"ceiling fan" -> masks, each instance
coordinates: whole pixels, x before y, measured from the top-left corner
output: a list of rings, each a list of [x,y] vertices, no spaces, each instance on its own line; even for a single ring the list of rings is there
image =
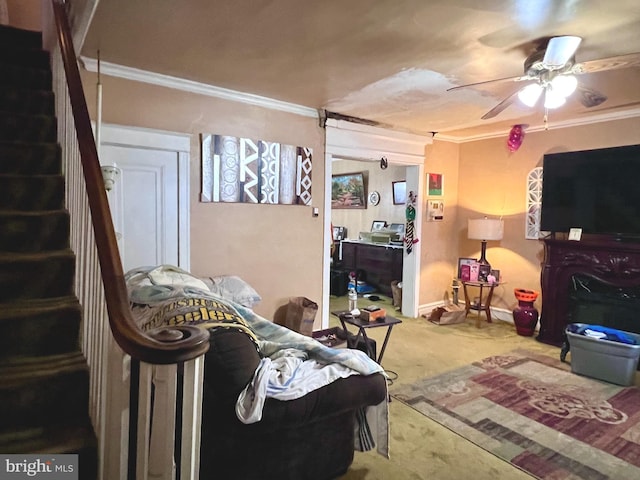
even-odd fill
[[[579,36],[556,36],[550,38],[544,48],[539,48],[527,57],[524,62],[524,76],[510,77],[474,83],[450,88],[447,91],[499,82],[527,82],[524,86],[503,100],[480,118],[484,120],[492,118],[496,116],[508,107],[517,99],[529,107],[534,107],[542,98],[545,110],[545,121],[547,110],[560,107],[565,103],[567,98],[577,90],[580,95],[579,100],[587,109],[601,104],[607,100],[606,95],[582,84],[577,80],[576,75],[631,67],[640,66],[640,52],[579,63],[575,63],[575,54],[582,40]]]

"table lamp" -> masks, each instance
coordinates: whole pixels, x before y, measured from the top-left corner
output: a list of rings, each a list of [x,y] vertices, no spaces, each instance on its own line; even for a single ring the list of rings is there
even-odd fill
[[[471,239],[481,240],[481,255],[478,261],[481,267],[480,268],[488,273],[492,267],[486,259],[486,251],[487,241],[501,240],[503,238],[504,224],[502,219],[490,219],[485,217],[481,219],[468,219],[468,238]]]

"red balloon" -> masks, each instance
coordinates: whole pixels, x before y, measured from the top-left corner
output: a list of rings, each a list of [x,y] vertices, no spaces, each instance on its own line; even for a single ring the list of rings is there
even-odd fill
[[[511,129],[507,143],[508,148],[510,152],[514,152],[518,150],[522,143],[525,133],[524,131],[525,125],[521,124],[515,124]]]

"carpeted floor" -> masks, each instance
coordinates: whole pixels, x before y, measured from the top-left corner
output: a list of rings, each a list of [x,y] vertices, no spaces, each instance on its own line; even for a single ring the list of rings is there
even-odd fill
[[[356,452],[353,464],[341,480],[369,480],[406,479],[457,480],[467,478],[478,480],[514,479],[531,480],[532,476],[422,414],[398,400],[390,402],[390,459],[386,459],[373,452]],[[437,326],[423,318],[408,318],[395,314],[389,298],[384,297],[374,302],[359,298],[359,307],[375,303],[404,321],[393,329],[382,363],[385,368],[398,374],[390,388],[391,392],[424,378],[432,377],[466,366],[490,356],[501,355],[520,348],[548,357],[552,360],[559,359],[559,349],[536,341],[534,337],[517,336],[513,324],[499,321],[489,324],[483,319],[480,330],[475,327],[476,312],[472,312],[463,324]],[[346,297],[331,297],[331,310],[345,310],[347,301]],[[384,328],[369,329],[369,335],[381,345],[385,333]],[[339,325],[338,318],[331,318],[331,326]],[[640,378],[636,375],[636,384],[640,386]]]
[[[393,397],[503,459],[544,480],[579,479],[590,480],[640,478],[640,389],[636,387],[622,387],[572,374],[569,366],[556,359],[522,350],[517,350],[503,355],[492,356],[458,369],[391,390]]]

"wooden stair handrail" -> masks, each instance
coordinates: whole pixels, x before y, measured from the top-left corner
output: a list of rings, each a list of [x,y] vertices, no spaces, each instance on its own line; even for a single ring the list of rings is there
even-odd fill
[[[119,346],[134,359],[153,364],[173,364],[193,359],[207,352],[209,348],[209,335],[207,331],[194,326],[184,326],[166,327],[149,332],[143,332],[134,321],[130,306],[122,265],[94,138],[69,24],[63,0],[52,0],[53,9],[56,23],[56,31],[66,74],[69,96],[76,129],[81,160],[101,271],[111,331]]]

